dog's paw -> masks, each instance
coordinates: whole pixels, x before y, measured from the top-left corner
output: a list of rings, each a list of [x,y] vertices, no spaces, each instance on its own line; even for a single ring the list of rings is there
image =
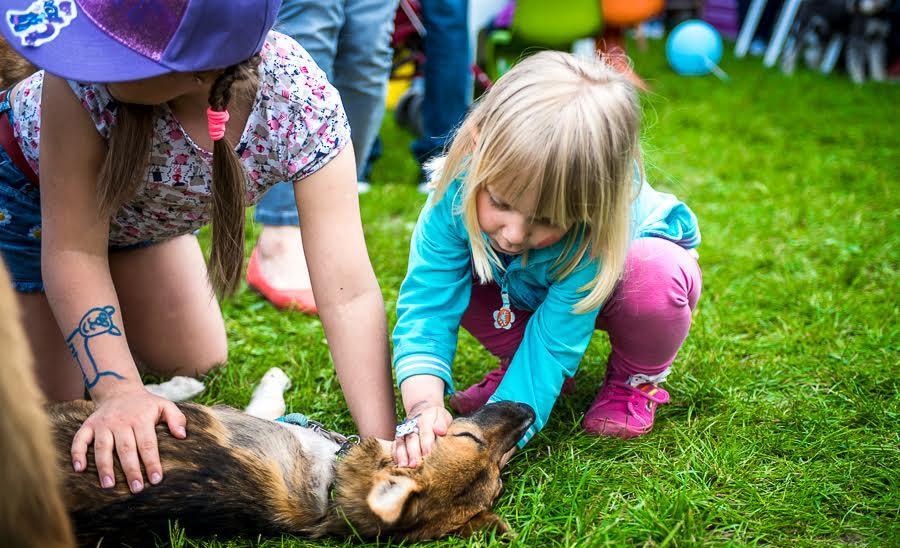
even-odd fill
[[[192,377],[177,376],[168,381],[158,384],[151,384],[145,385],[145,389],[154,395],[168,399],[174,402],[179,402],[189,400],[199,394],[204,390],[205,386],[202,382]]]
[[[259,386],[269,388],[269,387],[276,388],[283,392],[289,388],[291,384],[289,377],[278,367],[273,367],[267,371],[261,380]]]

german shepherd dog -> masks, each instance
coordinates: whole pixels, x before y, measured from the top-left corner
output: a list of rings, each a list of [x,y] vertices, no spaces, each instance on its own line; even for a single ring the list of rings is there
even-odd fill
[[[469,417],[456,419],[429,455],[417,469],[398,468],[392,460],[389,443],[367,438],[340,457],[340,445],[309,428],[257,418],[226,406],[179,405],[188,419],[188,439],[174,440],[163,425],[157,428],[165,479],[137,494],[130,494],[120,468],[116,467],[117,487],[100,489],[93,461],[83,473],[72,472],[68,451],[74,434],[94,408],[91,403],[82,401],[50,406],[49,412],[54,431],[58,467],[64,474],[64,496],[79,543],[111,542],[144,543],[152,540],[150,533],[165,534],[170,521],[177,521],[191,536],[289,533],[306,536],[345,535],[421,540],[456,534],[464,536],[489,528],[505,533],[507,527],[490,509],[501,490],[499,459],[516,443],[535,419],[528,406],[507,402],[488,405]]]
[[[53,404],[42,411],[40,393],[32,374],[32,359],[18,316],[15,296],[0,260],[0,456],[0,480],[4,493],[0,514],[0,546],[68,547],[73,545],[72,524],[79,545],[128,543],[134,545],[154,543],[156,534],[166,538],[169,523],[177,521],[190,535],[248,535],[288,533],[307,536],[350,535],[415,540],[431,539],[453,534],[464,536],[489,528],[504,534],[508,527],[490,508],[501,491],[500,462],[535,419],[530,407],[513,403],[490,404],[469,417],[454,419],[446,436],[439,438],[432,452],[417,469],[398,468],[392,460],[389,442],[366,438],[340,456],[341,446],[313,429],[257,418],[226,406],[179,405],[188,420],[188,439],[175,440],[164,426],[157,427],[160,455],[164,468],[164,480],[135,495],[128,490],[121,468],[116,465],[117,487],[100,489],[92,458],[85,472],[73,472],[69,454],[74,434],[94,408],[87,400]]]

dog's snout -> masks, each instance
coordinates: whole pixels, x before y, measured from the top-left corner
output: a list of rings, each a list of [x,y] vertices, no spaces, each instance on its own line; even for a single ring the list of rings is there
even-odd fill
[[[535,412],[529,405],[517,402],[505,401],[485,405],[469,418],[481,427],[487,429],[500,426],[507,432],[518,432],[520,436],[532,425],[535,419]]]
[[[536,417],[535,411],[530,405],[522,403],[516,403],[522,409],[524,413],[529,427],[535,421]]]

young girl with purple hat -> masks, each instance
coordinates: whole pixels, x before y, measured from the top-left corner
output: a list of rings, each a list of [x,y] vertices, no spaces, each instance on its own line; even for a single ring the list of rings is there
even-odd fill
[[[244,209],[279,181],[293,181],[315,296],[343,389],[356,402],[366,393],[366,412],[351,408],[362,434],[390,437],[394,421],[383,300],[365,248],[357,199],[355,169],[348,125],[338,95],[303,49],[290,39],[271,30],[280,0],[163,0],[136,2],[89,0],[1,0],[2,35],[19,53],[43,69],[0,96],[0,251],[13,276],[44,391],[53,401],[80,398],[86,385],[98,407],[73,439],[72,464],[77,471],[86,469],[88,448],[92,443],[101,486],[114,486],[113,449],[133,492],[144,489],[141,462],[152,484],[162,480],[154,425],[163,421],[177,438],[190,434],[176,405],[150,394],[142,386],[137,364],[164,375],[198,375],[227,360],[226,332],[216,296],[233,292],[238,285],[244,256]],[[208,269],[193,231],[212,222],[212,243]]]

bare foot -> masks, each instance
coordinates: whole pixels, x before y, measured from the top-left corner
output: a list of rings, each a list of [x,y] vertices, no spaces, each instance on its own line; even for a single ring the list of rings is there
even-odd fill
[[[263,277],[274,288],[280,290],[296,290],[311,289],[311,284],[302,244],[300,228],[295,226],[264,226],[256,244],[258,265]]]

